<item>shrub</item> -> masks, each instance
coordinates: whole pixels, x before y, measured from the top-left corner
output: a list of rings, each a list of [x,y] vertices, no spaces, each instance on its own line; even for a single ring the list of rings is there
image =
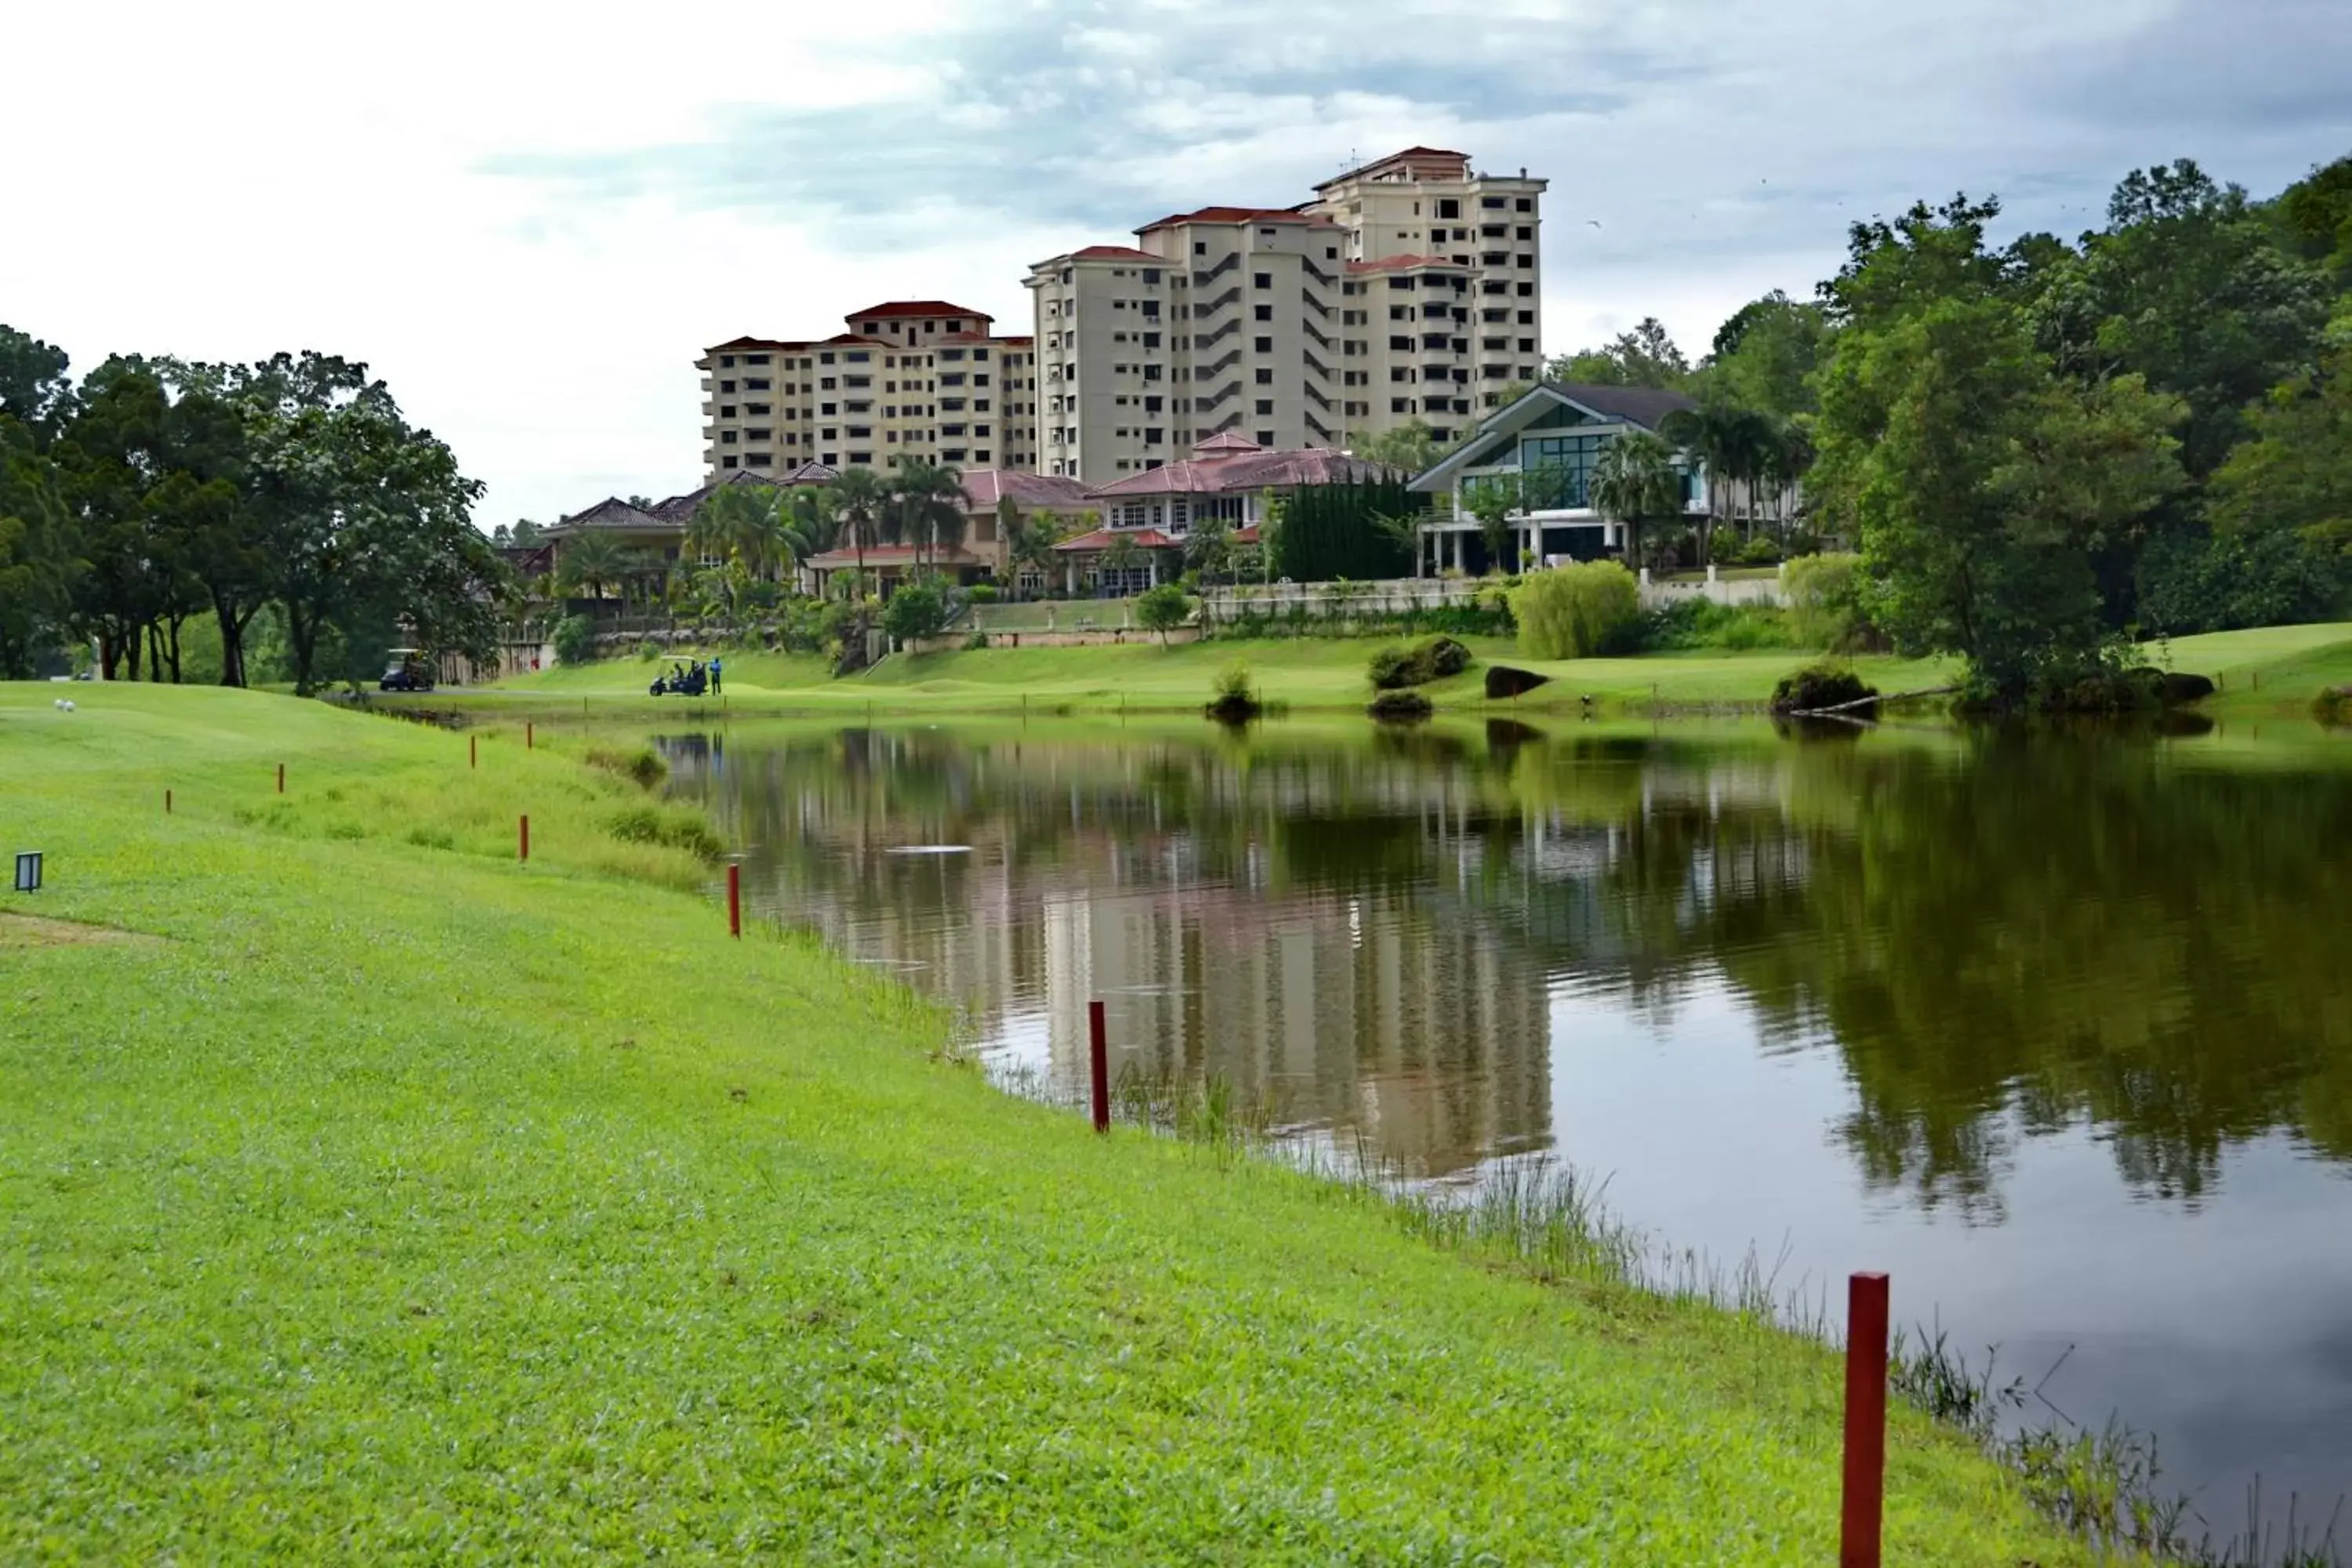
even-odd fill
[[[1644,612],[1626,637],[1631,651],[1653,652],[1702,649],[1748,650],[1792,646],[1787,618],[1777,607],[1760,605],[1726,605],[1695,595]]]
[[[583,665],[593,661],[595,656],[595,638],[593,620],[583,615],[565,616],[555,628],[552,639],[558,662],[562,665]]]
[[[1782,550],[1779,543],[1769,536],[1760,534],[1746,543],[1739,552],[1738,560],[1741,564],[1751,566],[1776,565],[1782,558]]]
[[[967,637],[962,646],[965,651],[977,651],[986,649],[990,645],[989,635],[976,625]]]
[[[946,605],[939,590],[929,584],[917,584],[898,588],[883,609],[882,627],[899,643],[935,635],[946,625]]]
[[[2315,698],[2313,706],[2314,718],[2321,724],[2331,727],[2352,725],[2352,686],[2336,686],[2325,689]]]
[[[1192,602],[1179,585],[1163,584],[1147,590],[1136,599],[1135,611],[1138,622],[1144,629],[1157,633],[1165,644],[1168,632],[1182,625],[1192,613]]]
[[[1433,679],[1443,679],[1459,675],[1470,668],[1474,658],[1466,646],[1449,637],[1439,637],[1422,644],[1415,651],[1415,658],[1424,662]]]
[[[1511,598],[1511,611],[1518,626],[1521,653],[1535,658],[1590,658],[1632,627],[1639,616],[1639,591],[1634,576],[1615,562],[1593,562],[1530,574]]]
[[[1214,682],[1213,699],[1206,706],[1208,716],[1228,722],[1236,722],[1255,716],[1261,710],[1261,704],[1255,692],[1248,666],[1244,661],[1236,660],[1220,672]]]
[[[668,774],[667,763],[650,745],[625,751],[603,746],[590,746],[583,758],[589,764],[620,774],[648,789],[661,782]]]
[[[717,863],[724,855],[724,844],[699,813],[682,809],[666,809],[648,804],[625,807],[606,822],[609,836],[625,842],[656,844],[686,850],[707,863]]]
[[[658,646],[650,640],[639,642],[636,657],[640,662],[648,663],[657,659],[661,651]]]
[[[1737,563],[1743,545],[1735,529],[1719,526],[1711,531],[1706,555],[1710,563],[1720,566]]]
[[[1803,556],[1790,562],[1782,574],[1790,629],[1800,645],[1837,652],[1859,651],[1879,640],[1863,608],[1861,595],[1865,584],[1860,556],[1849,552]]]
[[[1368,671],[1370,683],[1376,689],[1388,690],[1404,688],[1414,683],[1414,665],[1412,654],[1402,646],[1391,646],[1376,652],[1370,659]]]
[[[1829,663],[1816,663],[1781,679],[1775,688],[1770,702],[1771,711],[1781,714],[1811,711],[1878,695],[1876,689],[1866,684],[1850,668]]]
[[[973,605],[986,605],[997,602],[1000,595],[999,589],[994,584],[980,583],[971,585],[965,591],[967,599]]]
[[[1426,696],[1412,690],[1385,690],[1377,695],[1367,710],[1370,716],[1383,722],[1414,722],[1428,719],[1433,711],[1433,705]]]

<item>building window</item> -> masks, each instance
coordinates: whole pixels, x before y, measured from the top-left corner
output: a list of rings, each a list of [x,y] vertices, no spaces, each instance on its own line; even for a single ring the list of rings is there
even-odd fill
[[[736,468],[739,465],[738,458],[733,455],[728,455],[721,458],[720,461],[722,468],[730,469]]]
[[[755,416],[766,416],[772,413],[772,405],[763,402],[745,405],[746,413]]]
[[[847,454],[847,459],[850,464],[871,466],[873,459],[871,451],[852,451]]]
[[[738,441],[738,432],[731,430],[726,430],[719,433],[719,441],[721,445],[735,445]]]
[[[1274,381],[1274,371],[1269,367],[1259,367],[1254,373],[1255,384],[1272,384]]]
[[[1259,399],[1255,402],[1255,412],[1261,416],[1271,416],[1274,412],[1274,402],[1269,399]]]
[[[1262,430],[1256,431],[1256,439],[1259,446],[1270,448],[1276,446],[1276,435],[1272,430]]]
[[[1254,339],[1254,352],[1263,353],[1273,352],[1273,339],[1269,336],[1260,336]]]
[[[1481,198],[1482,208],[1489,210],[1502,210],[1506,205],[1505,198],[1499,195],[1487,195]]]
[[[1395,351],[1410,351],[1413,345],[1413,340],[1410,334],[1391,334],[1389,340],[1389,347]]]
[[[1254,319],[1262,321],[1271,321],[1273,318],[1273,308],[1271,304],[1258,304],[1254,307]]]
[[[766,442],[772,439],[772,431],[767,428],[754,428],[745,431],[745,439],[749,442]]]
[[[1253,288],[1260,289],[1270,289],[1273,286],[1272,274],[1260,272],[1253,274]]]
[[[1523,281],[1517,284],[1516,292],[1518,297],[1532,297],[1535,291],[1533,283],[1529,281]]]
[[[745,364],[764,366],[772,363],[772,355],[764,353],[747,355],[745,359]]]
[[[1517,311],[1517,320],[1519,325],[1534,325],[1534,311],[1526,310]]]
[[[719,363],[722,368],[731,368],[735,366],[737,362],[735,356],[731,354],[720,356]]]
[[[1532,198],[1523,196],[1517,199],[1514,209],[1519,212],[1533,212],[1534,205]]]
[[[1439,198],[1436,204],[1436,215],[1439,218],[1450,220],[1459,219],[1461,216],[1461,205],[1458,198]]]
[[[736,406],[731,405],[721,405],[719,410],[719,417],[724,418],[731,418],[735,416],[737,412]]]
[[[731,379],[720,381],[719,389],[723,394],[734,394],[737,389],[737,382]]]
[[[773,458],[772,453],[769,451],[759,451],[745,454],[745,466],[751,468],[765,468],[772,466]]]

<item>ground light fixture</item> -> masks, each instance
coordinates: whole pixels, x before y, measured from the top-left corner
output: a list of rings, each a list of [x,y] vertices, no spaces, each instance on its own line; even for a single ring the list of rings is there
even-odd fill
[[[43,864],[43,853],[39,851],[25,851],[16,853],[15,864],[15,891],[21,893],[37,892],[42,887]]]

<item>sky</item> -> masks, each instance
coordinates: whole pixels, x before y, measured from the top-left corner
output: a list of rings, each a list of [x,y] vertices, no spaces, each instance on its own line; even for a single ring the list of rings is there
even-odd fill
[[[1498,0],[1477,5],[1414,0],[877,0],[547,8],[434,0],[382,7],[218,0],[204,5],[19,0],[8,16],[7,153],[0,160],[0,321],[64,346],[84,370],[115,351],[227,361],[311,347],[365,361],[488,489],[477,521],[549,521],[616,493],[667,496],[700,482],[698,350],[732,336],[822,337],[856,309],[890,298],[947,298],[1028,332],[1027,266],[1085,243],[1129,243],[1135,225],[1203,204],[1293,205],[1339,169],[1414,143],[1465,150],[1480,168],[1543,175],[1545,351],[1568,353],[1656,314],[1695,355],[1738,305],[1775,287],[1803,295],[1839,264],[1849,223],[1960,191],[2000,195],[2013,226],[2073,235],[2096,226],[2117,177],[2182,155],[2263,196],[2352,148],[2351,0]]]

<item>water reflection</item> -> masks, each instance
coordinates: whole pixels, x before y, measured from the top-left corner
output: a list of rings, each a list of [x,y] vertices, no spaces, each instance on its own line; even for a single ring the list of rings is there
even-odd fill
[[[1494,1157],[1546,1148],[1613,1174],[1612,1201],[1639,1225],[1720,1254],[1786,1237],[1813,1276],[1890,1266],[1915,1312],[1935,1310],[1971,1346],[2000,1341],[2034,1373],[2064,1352],[2079,1415],[2119,1408],[2165,1438],[2176,1468],[2230,1510],[2245,1475],[2329,1500],[2352,1484],[2338,1436],[2352,1426],[2352,1373],[2336,1306],[2352,1294],[2352,770],[2174,735],[1727,731],[1623,735],[1498,721],[1341,738],[1264,729],[1026,737],[1018,731],[754,731],[668,742],[677,788],[705,795],[746,852],[746,897],[967,1007],[988,1047],[1076,1080],[1089,996],[1107,998],[1116,1056],[1152,1070],[1218,1073],[1415,1174],[1465,1179]]]

